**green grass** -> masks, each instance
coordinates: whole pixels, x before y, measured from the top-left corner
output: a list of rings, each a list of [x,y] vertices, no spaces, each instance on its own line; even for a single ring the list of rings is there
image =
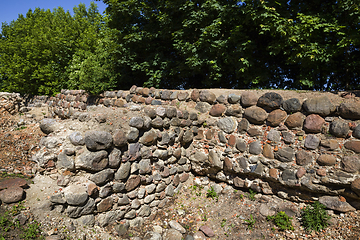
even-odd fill
[[[292,221],[291,223],[292,218],[288,216],[285,212],[281,211],[276,214],[277,215],[271,216],[267,216],[268,221],[269,220],[272,220],[276,226],[282,230],[294,230],[294,228],[292,225]]]
[[[255,201],[256,200],[255,196],[257,193],[258,192],[251,190],[253,189],[249,189],[248,197],[251,201]]]
[[[218,197],[218,195],[212,186],[210,187],[212,188],[208,189],[206,196],[208,198],[212,198],[214,200],[215,198],[217,202],[218,200],[219,195]]]
[[[306,206],[308,207],[303,208],[301,215],[302,215],[302,223],[305,229],[310,232],[314,230],[315,231],[317,232],[321,230],[326,228],[329,224],[328,221],[331,217],[329,216],[325,210],[326,207],[322,204],[317,201],[316,201],[311,205]]]
[[[248,224],[248,228],[249,230],[253,230],[255,226],[256,220],[251,213],[250,218],[251,219],[245,219],[244,221]]]

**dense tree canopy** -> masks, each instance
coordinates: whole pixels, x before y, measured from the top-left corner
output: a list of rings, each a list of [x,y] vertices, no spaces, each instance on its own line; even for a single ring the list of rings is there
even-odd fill
[[[37,8],[33,11],[29,10],[25,16],[20,14],[17,20],[13,21],[9,24],[5,23],[2,24],[2,31],[0,35],[0,82],[2,90],[34,94],[53,94],[69,86],[86,88],[90,90],[91,82],[88,80],[85,86],[81,83],[86,74],[82,74],[83,68],[73,68],[74,63],[80,64],[84,61],[88,61],[89,53],[93,53],[98,52],[98,49],[103,46],[100,34],[104,27],[103,17],[98,11],[96,6],[93,2],[87,10],[84,4],[74,7],[74,15],[72,16],[60,7],[52,11]],[[80,82],[75,84],[68,79],[78,79]],[[76,74],[81,75],[81,77],[75,77]]]
[[[357,0],[329,0],[325,1],[293,0],[246,0],[242,1],[230,0],[123,0],[102,0],[107,6],[105,16],[99,13],[93,2],[88,9],[82,4],[75,7],[73,16],[61,8],[50,10],[36,9],[8,24],[3,22],[0,37],[0,90],[37,94],[53,94],[59,92],[61,88],[84,89],[94,94],[115,88],[128,89],[132,84],[168,88],[208,88],[212,87],[233,88],[280,88],[330,90],[358,89],[360,85],[360,10]]]
[[[177,0],[124,0],[103,0],[108,5],[107,12],[110,17],[110,27],[118,30],[117,43],[122,46],[117,57],[120,75],[119,81],[125,83],[127,79],[142,85],[165,87],[232,87],[236,88],[269,87],[308,89],[350,89],[359,87],[359,59],[360,19],[359,4],[351,0],[307,1],[290,0],[266,1],[205,0],[201,1]]]

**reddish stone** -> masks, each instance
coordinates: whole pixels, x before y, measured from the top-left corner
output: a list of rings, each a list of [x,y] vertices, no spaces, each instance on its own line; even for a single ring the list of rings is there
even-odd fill
[[[272,149],[270,145],[269,144],[265,144],[263,149],[263,153],[262,153],[264,157],[271,159],[274,159],[274,154]]]
[[[190,98],[192,98],[190,99],[196,102],[198,99],[200,95],[200,94],[199,90],[195,89],[192,91]]]
[[[279,124],[283,122],[286,118],[287,117],[287,113],[285,111],[278,109],[275,110],[269,113],[267,120],[270,126],[279,126]]]
[[[180,182],[184,182],[187,181],[188,177],[189,179],[189,174],[187,173],[182,173],[180,176]]]
[[[118,130],[114,133],[113,138],[113,142],[116,147],[126,146],[125,145],[127,144],[127,140],[125,132],[122,130]]]
[[[228,144],[231,146],[235,146],[236,142],[236,137],[234,135],[230,135],[230,136],[228,140]]]
[[[235,188],[236,187],[242,187],[240,188],[244,187],[245,183],[245,181],[238,177],[235,177],[233,180]]]
[[[322,127],[325,122],[325,120],[320,116],[316,114],[312,114],[308,116],[307,116],[304,122],[304,130],[307,132],[314,133],[318,133],[320,132]]]
[[[123,107],[126,103],[126,101],[122,99],[116,99],[116,100],[114,104],[115,106],[119,107]]]
[[[306,170],[302,167],[300,167],[297,172],[296,175],[299,179],[300,178],[306,174]]]
[[[227,171],[232,171],[232,167],[233,168],[231,160],[227,157],[225,157],[224,160],[224,170]]]
[[[360,178],[359,178],[355,180],[354,180],[351,185],[351,189],[359,196],[360,196]]]
[[[285,122],[285,125],[290,129],[298,128],[302,128],[305,116],[300,112],[296,112],[296,113],[289,115]]]
[[[150,92],[149,88],[146,88],[146,87],[142,89],[142,95],[146,97],[150,96],[149,95],[149,91]]]
[[[98,189],[96,185],[97,184],[91,183],[90,182],[87,186],[87,192],[89,196],[94,196],[98,193]]]
[[[0,191],[0,200],[5,203],[14,203],[23,200],[24,195],[24,191],[23,188],[16,186],[14,186]]]
[[[215,236],[214,232],[213,231],[209,226],[205,225],[203,225],[199,230],[203,232],[206,236],[211,237]]]
[[[134,175],[130,177],[129,178],[126,183],[125,188],[127,192],[134,190],[140,183],[140,176],[136,175],[136,176]]]
[[[216,131],[212,130],[209,129],[206,133],[206,139],[209,140],[213,139],[214,135],[214,132]]]
[[[269,173],[270,177],[274,178],[275,179],[279,178],[278,177],[278,170],[274,168],[270,168],[272,169],[269,169]]]
[[[6,181],[0,182],[0,190],[5,189],[12,187],[20,187],[24,188],[28,186],[26,180],[21,178],[16,178],[14,179],[8,179],[4,180]]]
[[[153,98],[149,96],[149,98],[148,96],[145,100],[145,104],[147,105],[150,105],[152,103],[153,99]]]
[[[113,204],[113,200],[112,197],[108,197],[108,198],[102,200],[97,206],[97,211],[98,213],[107,211],[111,209]]]
[[[320,168],[321,169],[317,169],[316,173],[318,174],[316,175],[322,176],[326,176],[326,169]]]
[[[346,148],[353,151],[357,153],[360,153],[360,141],[348,141],[344,144],[345,148]]]
[[[334,156],[326,154],[321,154],[323,155],[320,155],[318,159],[317,160],[317,161],[320,165],[329,166],[335,165],[336,161],[336,158]]]
[[[226,108],[223,104],[216,104],[211,107],[213,108],[211,108],[209,113],[211,116],[218,117],[220,116],[225,112]]]

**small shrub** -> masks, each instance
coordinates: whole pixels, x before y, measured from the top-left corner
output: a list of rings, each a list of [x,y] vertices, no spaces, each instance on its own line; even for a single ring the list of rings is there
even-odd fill
[[[34,223],[28,225],[28,226],[25,230],[24,228],[24,233],[19,237],[26,240],[34,239],[38,239],[36,238],[39,237],[41,233],[40,228],[40,224],[36,221],[34,221]]]
[[[248,198],[253,201],[257,200],[256,199],[255,196],[257,193],[258,192],[251,190],[253,189],[249,189]]]
[[[313,230],[316,231],[316,232],[326,228],[329,224],[328,221],[331,217],[329,216],[325,210],[325,206],[317,201],[313,203],[313,204],[306,207],[302,210],[302,223],[306,230],[310,232]]]
[[[269,220],[272,220],[276,226],[280,228],[282,230],[294,230],[294,227],[293,227],[291,222],[292,218],[288,216],[285,212],[281,211],[276,214],[277,215],[271,216],[267,216],[268,221]]]
[[[212,186],[210,187],[212,188],[208,189],[206,196],[208,198],[212,198],[214,200],[215,197],[218,202],[218,195]]]
[[[256,219],[252,216],[254,215],[250,215],[250,219],[246,219],[244,220],[247,224],[248,222],[248,228],[249,230],[253,230],[256,222]]]
[[[221,223],[221,227],[224,227],[226,224],[227,219],[226,221],[226,219],[222,219]]]

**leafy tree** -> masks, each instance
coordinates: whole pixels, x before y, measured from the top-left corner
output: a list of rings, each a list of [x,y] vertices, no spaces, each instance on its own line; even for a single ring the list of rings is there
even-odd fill
[[[316,2],[312,1],[286,0],[250,0],[239,1],[231,0],[202,0],[198,1],[176,0],[139,1],[129,0],[103,0],[108,6],[106,10],[110,17],[109,26],[117,30],[118,53],[115,57],[119,74],[118,83],[128,85],[134,84],[161,87],[224,87],[247,88],[257,87],[268,88],[273,87],[307,89],[350,89],[359,87],[359,71],[356,67],[359,62],[359,30],[360,16],[358,4],[352,0]]]
[[[68,74],[67,67],[77,51],[93,51],[98,43],[97,39],[99,26],[94,23],[98,23],[101,16],[98,12],[96,6],[93,2],[87,10],[83,3],[74,8],[74,16],[72,17],[69,12],[66,12],[60,7],[52,11],[37,8],[33,11],[29,10],[25,17],[20,14],[17,20],[11,22],[10,24],[2,23],[2,28],[0,36],[0,72],[1,86],[2,90],[33,94],[54,94],[67,87]]]

